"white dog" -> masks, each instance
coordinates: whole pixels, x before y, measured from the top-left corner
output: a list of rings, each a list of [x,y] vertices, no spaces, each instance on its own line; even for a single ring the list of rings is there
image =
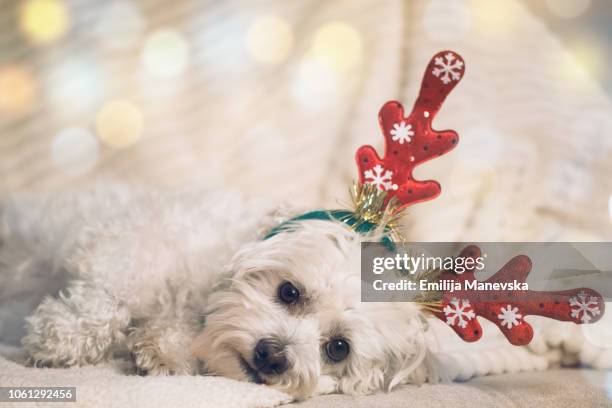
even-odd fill
[[[65,194],[43,201],[26,197],[14,198],[3,210],[2,245],[0,249],[0,298],[5,306],[0,319],[5,337],[21,337],[18,314],[29,314],[22,342],[34,365],[66,366],[96,364],[120,353],[131,353],[138,371],[151,374],[185,374],[208,373],[269,385],[301,399],[316,393],[338,392],[364,394],[406,383],[431,380],[433,364],[424,341],[422,313],[411,303],[361,303],[360,298],[360,241],[367,239],[339,223],[327,221],[303,221],[268,239],[262,239],[266,232],[296,213],[245,201],[236,194],[202,191],[164,192],[136,191],[123,185],[73,194]]]

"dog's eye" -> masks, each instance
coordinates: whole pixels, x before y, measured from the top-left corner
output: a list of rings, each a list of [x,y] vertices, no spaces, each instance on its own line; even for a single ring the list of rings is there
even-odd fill
[[[278,296],[281,301],[287,304],[295,304],[299,300],[300,294],[299,290],[290,282],[285,282],[279,286],[278,292]]]
[[[348,341],[343,338],[334,338],[325,344],[325,350],[328,358],[334,362],[339,362],[345,359],[349,355],[350,347]]]

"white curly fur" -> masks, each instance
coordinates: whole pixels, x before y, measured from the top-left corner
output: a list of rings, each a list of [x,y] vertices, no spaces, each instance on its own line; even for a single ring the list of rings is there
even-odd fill
[[[263,234],[288,216],[290,212],[248,201],[233,193],[204,191],[152,192],[121,186],[95,188],[87,192],[61,194],[45,200],[23,196],[14,198],[4,206],[0,253],[0,299],[11,313],[0,312],[0,341],[21,338],[33,364],[56,366],[94,364],[120,354],[130,353],[139,371],[151,374],[193,374],[200,371],[249,381],[240,359],[252,364],[253,349],[258,340],[272,336],[282,342],[289,361],[289,369],[281,375],[260,375],[265,383],[301,399],[316,393],[338,392],[365,394],[409,381],[424,382],[432,365],[425,347],[420,310],[410,303],[361,303],[360,298],[359,255],[361,236],[338,224],[325,221],[303,221],[293,230],[262,241]],[[331,336],[341,336],[349,340],[350,355],[341,363],[331,363],[321,349]],[[301,302],[290,309],[277,300],[278,285],[288,280],[301,290]],[[26,333],[21,332],[21,317],[27,316]]]

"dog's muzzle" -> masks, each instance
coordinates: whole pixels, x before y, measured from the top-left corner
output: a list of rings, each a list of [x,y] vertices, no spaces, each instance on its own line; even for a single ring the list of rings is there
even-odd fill
[[[286,354],[285,346],[277,340],[273,338],[264,338],[259,341],[254,348],[253,357],[253,361],[256,369],[259,372],[266,375],[280,375],[287,371],[289,364]]]

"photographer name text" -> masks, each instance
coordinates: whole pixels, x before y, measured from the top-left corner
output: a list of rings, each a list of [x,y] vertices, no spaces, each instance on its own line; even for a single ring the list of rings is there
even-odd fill
[[[414,281],[406,279],[402,279],[394,282],[387,282],[380,279],[373,281],[373,288],[377,291],[442,291],[447,292],[475,290],[480,291],[521,291],[528,290],[528,284],[524,282],[520,282],[515,280],[510,282],[482,282],[474,280],[470,281],[467,280],[462,282],[453,280],[442,280],[431,282],[425,279]]]

